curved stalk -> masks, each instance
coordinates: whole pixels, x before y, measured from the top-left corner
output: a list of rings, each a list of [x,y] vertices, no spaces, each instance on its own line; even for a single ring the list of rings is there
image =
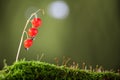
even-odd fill
[[[31,15],[26,22],[25,26],[22,33],[21,38],[18,49],[16,57],[16,61],[17,63],[20,52],[22,43],[23,42],[24,34],[26,31],[27,26],[33,16],[35,16],[37,12],[38,13],[40,11],[42,11],[43,16],[44,14],[43,15],[44,11],[43,9],[40,9],[35,12],[31,14]]]

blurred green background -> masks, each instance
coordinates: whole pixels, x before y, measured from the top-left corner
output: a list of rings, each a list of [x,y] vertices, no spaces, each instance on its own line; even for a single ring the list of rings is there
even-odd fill
[[[48,9],[50,4],[55,1],[59,1],[59,0],[0,0],[0,69],[2,69],[3,65],[3,60],[6,59],[8,64],[12,64],[15,60],[16,55],[21,35],[25,24],[28,17],[31,13],[40,8],[43,8],[45,11],[45,15],[43,16],[39,13],[38,15],[43,21],[42,27],[39,29],[39,33],[36,38],[32,47],[27,51],[25,50],[23,46],[22,46],[19,58],[20,59],[26,58],[26,60],[37,60],[37,56],[39,56],[43,53],[45,55],[42,60],[51,63],[55,63],[53,58],[58,57],[62,62],[62,57],[64,56],[69,57],[74,61],[80,63],[85,62],[86,64],[95,66],[96,64],[101,65],[107,69],[116,69],[120,68],[120,36],[120,15],[119,0],[77,0],[73,1],[67,0],[61,0],[60,1],[64,1],[67,5],[69,9],[69,14],[66,18],[62,19],[58,19],[53,17],[49,15]],[[30,23],[29,26],[31,26]]]

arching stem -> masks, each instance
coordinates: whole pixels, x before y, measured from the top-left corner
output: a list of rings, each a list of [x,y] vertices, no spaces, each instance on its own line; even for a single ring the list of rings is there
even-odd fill
[[[27,35],[27,31],[24,31],[25,34],[26,32],[26,37],[29,38],[28,33]]]
[[[36,13],[39,13],[37,12],[42,11],[43,16],[44,14],[44,10],[42,9],[40,9],[35,12],[31,14],[31,15],[26,22],[25,26],[22,33],[19,45],[16,57],[16,61],[17,63],[20,52],[22,43],[23,42],[24,34],[26,31],[27,26],[29,23],[32,17],[36,15]]]

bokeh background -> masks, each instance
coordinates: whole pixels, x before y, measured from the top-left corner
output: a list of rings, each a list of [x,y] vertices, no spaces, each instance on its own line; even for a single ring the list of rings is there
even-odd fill
[[[55,63],[54,58],[58,57],[60,62],[62,62],[63,55],[64,56],[69,57],[74,61],[80,63],[85,62],[86,64],[95,66],[96,65],[102,65],[104,68],[109,69],[116,69],[120,68],[120,4],[120,0],[77,0],[73,1],[67,0],[0,0],[0,69],[4,68],[3,67],[3,60],[6,59],[8,65],[11,65],[15,60],[16,55],[20,39],[22,32],[23,29],[27,19],[30,15],[33,12],[40,8],[45,9],[45,13],[44,17],[41,13],[38,13],[38,16],[42,18],[43,23],[41,28],[39,28],[39,33],[36,38],[32,47],[27,51],[25,50],[23,46],[22,46],[19,58],[20,59],[26,58],[26,60],[37,60],[37,56],[41,56],[41,54],[45,54],[42,60],[43,61],[51,63]],[[31,27],[30,23],[27,28]],[[26,38],[25,36],[24,39]]]

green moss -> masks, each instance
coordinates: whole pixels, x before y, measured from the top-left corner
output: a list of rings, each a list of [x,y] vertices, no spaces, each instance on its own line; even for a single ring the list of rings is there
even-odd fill
[[[5,67],[4,69],[0,71],[0,80],[120,80],[120,75],[116,73],[110,72],[93,72],[77,69],[72,69],[67,67],[61,66],[57,66],[52,64],[44,63],[46,62],[32,61],[18,61],[20,62],[15,62],[13,65]]]

